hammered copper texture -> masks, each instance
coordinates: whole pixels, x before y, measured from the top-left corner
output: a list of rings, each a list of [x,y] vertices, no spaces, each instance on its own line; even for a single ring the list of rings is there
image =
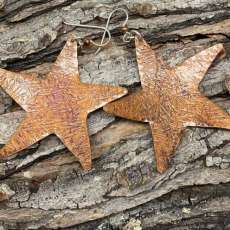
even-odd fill
[[[63,142],[66,146],[79,160],[84,169],[91,169],[91,153],[87,127],[87,114],[116,99],[127,93],[126,89],[119,87],[97,85],[81,83],[78,70],[77,51],[77,42],[72,38],[70,38],[53,66],[51,72],[47,75],[45,79],[39,79],[35,76],[11,72],[0,69],[0,85],[27,113],[26,117],[7,143],[0,151],[0,157],[4,158],[26,148],[50,134],[56,134]]]
[[[221,44],[216,45],[201,52],[185,61],[184,63],[174,68],[167,66],[160,58],[156,56],[154,51],[150,47],[141,37],[135,37],[137,59],[142,87],[141,89],[123,98],[109,104],[104,107],[105,111],[109,112],[121,117],[144,122],[149,122],[152,131],[155,153],[157,164],[157,168],[159,172],[164,172],[167,168],[173,152],[176,148],[180,141],[184,127],[189,126],[214,127],[221,128],[230,128],[230,118],[228,114],[207,98],[201,95],[198,89],[198,86],[208,69],[216,57],[224,50]]]

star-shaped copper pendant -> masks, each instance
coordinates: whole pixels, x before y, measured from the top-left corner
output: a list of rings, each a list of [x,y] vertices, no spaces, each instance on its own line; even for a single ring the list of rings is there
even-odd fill
[[[199,84],[208,69],[216,57],[224,50],[222,45],[220,44],[207,49],[188,59],[183,63],[175,68],[169,67],[159,58],[142,37],[138,36],[135,39],[137,59],[142,88],[139,90],[123,98],[109,104],[104,107],[105,111],[109,112],[121,117],[144,122],[149,122],[152,132],[158,172],[163,172],[167,169],[169,161],[173,152],[179,143],[182,135],[182,130],[187,126],[213,127],[220,128],[230,128],[230,116],[217,105],[201,94],[198,89]]]
[[[66,146],[79,160],[83,168],[87,170],[91,168],[91,154],[90,145],[87,128],[87,114],[120,97],[127,93],[126,89],[119,87],[89,84],[82,83],[79,77],[77,55],[77,42],[72,38],[70,38],[53,66],[51,72],[47,75],[45,79],[38,79],[37,76],[15,73],[0,69],[0,85],[27,113],[25,118],[11,138],[0,151],[0,157],[3,158],[13,154],[24,149],[50,134],[56,134],[63,142]]]

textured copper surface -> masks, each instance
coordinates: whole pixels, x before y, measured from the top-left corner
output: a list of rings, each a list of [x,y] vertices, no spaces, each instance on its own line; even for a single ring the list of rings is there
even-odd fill
[[[175,68],[171,68],[164,63],[141,37],[137,38],[135,40],[136,46],[136,50],[142,89],[139,90],[123,98],[109,104],[104,107],[105,111],[109,112],[121,117],[144,122],[149,122],[152,132],[158,172],[163,172],[167,169],[169,161],[173,152],[179,143],[182,135],[182,130],[187,126],[215,127],[222,128],[230,128],[230,116],[218,106],[205,97],[201,95],[198,89],[199,83],[214,60],[223,50],[223,46],[220,44],[205,50],[190,58],[180,65]]]
[[[72,38],[67,41],[65,46],[54,65],[51,72],[47,75],[45,79],[39,79],[34,76],[11,72],[0,69],[0,85],[27,113],[26,117],[10,139],[0,151],[0,158],[6,157],[26,148],[31,145],[50,134],[54,133],[61,139],[66,146],[79,160],[84,169],[91,169],[91,155],[90,144],[87,129],[87,114],[120,97],[127,93],[126,89],[119,87],[97,85],[81,83],[79,77],[77,55],[77,44]]]

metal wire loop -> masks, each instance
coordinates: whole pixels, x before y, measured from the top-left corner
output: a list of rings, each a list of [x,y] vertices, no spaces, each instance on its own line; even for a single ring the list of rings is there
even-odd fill
[[[125,33],[123,37],[123,42],[127,43],[131,42],[134,38],[133,34],[132,33],[128,31],[128,32]]]
[[[126,10],[122,8],[118,8],[114,10],[110,13],[110,14],[107,20],[106,27],[105,25],[105,30],[101,40],[101,44],[103,44],[106,34],[106,30],[109,30],[109,27],[111,19],[114,13],[120,11],[124,12],[126,16],[126,18],[122,25],[122,27],[125,27],[126,26],[129,19],[129,15],[127,11],[128,10]],[[95,53],[96,54],[98,54],[100,52],[101,48],[100,46]]]
[[[140,38],[143,36],[136,30],[130,30],[132,31],[128,31],[124,34],[123,39],[123,40],[125,43],[132,42],[130,41],[134,40],[135,36],[139,37]]]
[[[122,27],[125,28],[129,19],[128,11],[125,9],[121,8],[117,8],[110,13],[106,23],[106,25],[105,27],[90,25],[77,24],[75,23],[64,22],[64,24],[79,27],[85,28],[100,29],[104,31],[100,44],[97,43],[92,40],[90,40],[90,43],[97,47],[99,47],[98,48],[95,53],[96,54],[98,54],[100,51],[102,47],[104,47],[110,43],[111,39],[111,33],[109,29],[109,27],[111,20],[111,19],[115,12],[121,11],[125,13],[126,17],[125,21],[123,22]],[[135,37],[136,36],[140,36],[141,38],[141,34],[138,31],[134,30],[130,31],[126,31],[123,37],[123,41],[127,43],[128,42],[132,41]],[[106,42],[103,41],[105,41],[106,33],[108,36],[108,38]]]
[[[92,40],[90,40],[90,43],[97,47],[101,48],[109,44],[111,40],[111,34],[109,30],[105,27],[90,25],[76,24],[74,23],[64,22],[64,24],[78,27],[84,28],[99,29],[104,31],[105,32],[103,33],[108,35],[108,39],[105,43],[104,40],[103,38],[103,41],[99,44],[97,43]]]

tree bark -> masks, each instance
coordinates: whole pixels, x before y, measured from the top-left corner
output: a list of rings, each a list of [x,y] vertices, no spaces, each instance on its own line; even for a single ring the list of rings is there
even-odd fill
[[[91,114],[88,120],[93,157],[93,171],[84,172],[75,158],[55,136],[51,136],[17,155],[0,162],[0,229],[128,229],[180,229],[230,229],[230,131],[217,129],[187,128],[168,170],[163,174],[157,173],[153,151],[152,138],[148,125],[113,117],[100,110]],[[214,44],[223,43],[226,50],[225,57],[215,62],[199,86],[201,92],[230,113],[229,89],[230,51],[230,0],[187,0],[183,1],[139,0],[126,1],[122,0],[89,0],[85,1],[63,0],[0,0],[0,67],[15,71],[36,72],[40,77],[48,72],[53,62],[62,48],[69,34],[74,33],[80,38],[89,37],[100,43],[102,31],[67,26],[63,22],[69,22],[104,26],[106,19],[111,11],[119,7],[127,9],[130,15],[129,28],[138,30],[166,62],[173,67],[196,53]],[[119,12],[113,19],[110,27],[113,36],[112,43],[95,56],[93,48],[83,49],[79,56],[81,80],[85,82],[116,85],[132,88],[140,87],[134,45],[122,43],[122,34],[119,29],[125,16]],[[5,143],[23,118],[25,114],[11,99],[8,95],[0,91],[0,145]]]

